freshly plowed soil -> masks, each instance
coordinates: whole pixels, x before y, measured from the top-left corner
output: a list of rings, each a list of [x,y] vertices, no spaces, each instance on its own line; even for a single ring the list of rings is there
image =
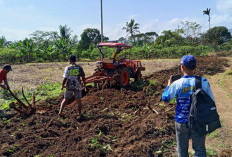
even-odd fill
[[[78,115],[77,105],[72,103],[65,108],[63,117],[58,117],[59,106],[63,96],[38,103],[37,113],[28,117],[22,117],[18,115],[2,119],[0,125],[0,156],[73,156],[81,157],[112,156],[121,156],[125,157],[132,156],[142,157],[157,156],[172,156],[175,152],[175,135],[174,124],[175,104],[165,104],[161,102],[161,95],[167,83],[169,76],[173,74],[178,74],[178,67],[175,68],[156,72],[144,79],[144,87],[139,90],[132,85],[130,89],[110,89],[98,90],[94,88],[90,88],[89,92],[82,98],[83,108],[83,118]],[[212,75],[218,72],[222,71],[227,62],[226,60],[214,57],[209,57],[205,58],[198,58],[198,66],[197,75],[207,74]],[[156,84],[148,84],[146,80],[156,80]]]

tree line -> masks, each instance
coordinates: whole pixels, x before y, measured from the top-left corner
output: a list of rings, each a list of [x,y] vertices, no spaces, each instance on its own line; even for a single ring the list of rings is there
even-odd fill
[[[139,24],[132,19],[122,28],[127,33],[126,37],[120,37],[117,42],[129,43],[133,46],[132,50],[126,52],[131,58],[136,59],[163,58],[175,58],[187,54],[191,54],[199,56],[205,55],[209,52],[217,52],[225,50],[226,51],[231,52],[232,48],[232,44],[231,35],[227,27],[221,26],[210,28],[204,33],[201,32],[201,26],[195,22],[187,21],[181,22],[177,29],[173,30],[165,30],[159,35],[155,32],[139,32]],[[73,35],[71,28],[65,25],[59,27],[59,32],[53,31],[36,31],[30,35],[30,38],[25,38],[24,40],[14,41],[8,41],[4,36],[0,37],[0,64],[9,63],[17,63],[40,62],[66,61],[68,56],[71,54],[75,54],[78,59],[86,59],[95,60],[99,58],[100,54],[96,46],[101,40],[101,35],[99,30],[95,28],[88,28],[84,30],[80,36],[80,40],[79,41],[77,35]],[[106,54],[106,56],[110,57],[113,50],[109,49]],[[110,41],[109,38],[104,36],[104,42]]]

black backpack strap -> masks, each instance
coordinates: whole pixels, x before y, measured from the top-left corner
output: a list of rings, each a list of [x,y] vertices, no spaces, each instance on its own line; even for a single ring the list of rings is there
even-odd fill
[[[195,76],[195,91],[200,88],[202,88],[201,77],[202,76]]]

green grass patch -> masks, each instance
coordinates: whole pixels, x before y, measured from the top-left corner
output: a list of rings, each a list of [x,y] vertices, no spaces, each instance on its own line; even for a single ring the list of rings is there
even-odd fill
[[[217,146],[223,149],[226,149],[226,146],[224,144],[220,143],[216,145],[219,145]]]
[[[104,151],[113,151],[111,147],[110,148],[110,144],[102,142],[99,140],[102,135],[103,134],[101,130],[100,131],[98,135],[99,136],[94,137],[90,137],[89,142],[89,146],[94,149],[98,149],[99,148],[103,150]],[[114,136],[113,138],[107,137],[111,139],[111,141],[115,141],[116,139]]]
[[[15,101],[15,100],[10,94],[8,90],[2,90],[4,89],[0,90],[0,98],[1,96],[0,103],[0,110],[5,110],[6,111],[10,110],[9,104],[14,101]],[[17,96],[17,92],[13,91],[15,93],[16,93]]]
[[[217,155],[217,153],[215,149],[209,147],[205,150],[207,150],[207,156],[213,156]]]
[[[10,156],[12,154],[18,150],[19,150],[19,146],[21,145],[18,144],[13,145],[10,149],[7,150],[6,154]]]
[[[162,144],[156,152],[155,150],[155,154],[160,154],[164,152],[166,152],[172,147],[176,146],[176,141],[174,140],[167,141],[165,140],[161,142],[163,143]]]
[[[215,131],[211,133],[207,136],[210,138],[218,138],[219,136],[217,132]]]
[[[226,75],[232,75],[232,68],[226,72]]]
[[[143,83],[143,80],[137,80],[139,81],[135,81],[131,82],[130,86],[131,84],[131,88],[132,87],[139,89],[137,90],[141,90],[147,85],[144,81]]]
[[[231,70],[229,71],[228,71],[221,76],[220,79],[219,85],[221,86],[226,93],[227,96],[232,99],[232,95],[231,94],[229,90],[228,92],[227,86],[229,86],[232,80],[232,75],[230,75],[230,72],[232,72],[232,70]]]
[[[53,98],[59,96],[63,91],[61,89],[61,83],[59,82],[55,83],[42,83],[41,85],[37,86],[35,91],[33,92],[32,92],[36,97],[36,98],[40,100],[44,100],[48,98]],[[33,95],[28,95],[31,96]]]
[[[36,97],[36,100],[45,100],[49,98],[52,98],[57,97],[63,92],[61,89],[61,83],[59,82],[55,83],[43,83],[36,87],[34,91],[30,91],[25,89],[24,91],[25,95],[29,102],[30,102],[33,95]],[[5,90],[1,90],[0,93],[0,97],[3,99],[0,99],[0,110],[4,110],[8,111],[10,109],[9,104],[12,102],[17,101],[10,95],[9,91]],[[12,91],[19,99],[25,103],[26,103],[21,92],[22,91]]]
[[[150,85],[151,83],[152,85],[157,86],[157,84],[156,80],[150,80],[148,81]]]
[[[0,110],[4,110],[8,111],[10,109],[9,104],[11,101],[9,100],[0,99],[0,105],[1,103],[0,108]]]

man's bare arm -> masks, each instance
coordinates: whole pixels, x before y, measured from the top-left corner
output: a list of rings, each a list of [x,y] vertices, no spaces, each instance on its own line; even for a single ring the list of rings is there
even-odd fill
[[[9,85],[7,80],[4,80],[4,83],[6,87],[6,89],[10,89]]]
[[[64,78],[62,84],[61,90],[63,90],[64,86],[65,87],[67,80],[67,78]]]
[[[82,79],[84,86],[86,84],[86,80],[84,75],[82,78]]]

